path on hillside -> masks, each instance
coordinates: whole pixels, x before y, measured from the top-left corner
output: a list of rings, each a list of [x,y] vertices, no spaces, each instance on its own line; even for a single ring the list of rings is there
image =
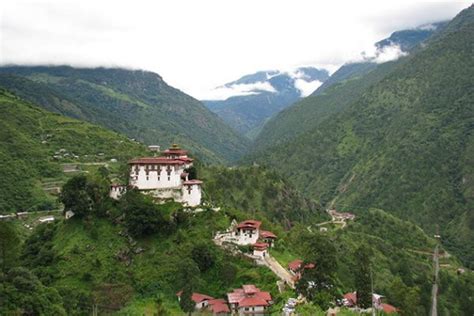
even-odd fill
[[[437,310],[437,304],[438,284],[439,264],[439,244],[437,244],[434,250],[433,257],[434,273],[434,277],[432,289],[432,300],[431,311],[430,315],[432,316],[436,316],[438,315]]]
[[[269,255],[266,255],[264,259],[265,265],[272,271],[282,280],[289,286],[293,289],[295,288],[293,277],[290,272],[283,267],[275,258]]]

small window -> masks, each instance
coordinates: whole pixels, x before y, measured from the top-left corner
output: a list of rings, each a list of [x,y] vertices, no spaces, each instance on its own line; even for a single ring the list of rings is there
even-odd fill
[[[170,176],[168,176],[168,181],[170,181]]]
[[[149,180],[149,176],[146,176],[146,180]]]

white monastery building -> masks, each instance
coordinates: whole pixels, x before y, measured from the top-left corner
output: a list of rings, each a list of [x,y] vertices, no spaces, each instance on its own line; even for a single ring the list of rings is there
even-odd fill
[[[203,181],[195,179],[189,180],[189,174],[185,171],[193,165],[193,160],[187,156],[187,151],[182,149],[175,144],[171,147],[163,152],[163,156],[153,157],[145,157],[134,159],[129,161],[130,169],[130,174],[129,185],[152,195],[157,198],[166,199],[171,198],[188,206],[196,206],[201,204],[202,192],[201,186]],[[111,196],[116,196],[118,188],[112,188]]]

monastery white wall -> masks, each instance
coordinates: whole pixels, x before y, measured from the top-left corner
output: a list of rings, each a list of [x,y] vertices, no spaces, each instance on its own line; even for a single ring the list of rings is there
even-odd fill
[[[130,183],[135,186],[139,189],[144,190],[148,189],[169,188],[175,188],[181,186],[181,175],[184,171],[184,166],[169,166],[168,170],[168,166],[148,165],[148,169],[145,165],[135,165],[131,167],[130,178]]]
[[[185,203],[189,206],[193,207],[201,204],[202,193],[201,186],[199,185],[193,184],[195,185],[183,185],[182,190],[182,201]],[[188,188],[191,187],[191,191],[189,193]]]
[[[240,232],[237,230],[234,234],[237,239],[237,244],[242,245],[248,245],[255,244],[259,238],[259,230],[240,230]]]
[[[267,256],[268,256],[268,250],[260,250],[254,249],[253,251],[253,255],[256,256],[263,258]]]

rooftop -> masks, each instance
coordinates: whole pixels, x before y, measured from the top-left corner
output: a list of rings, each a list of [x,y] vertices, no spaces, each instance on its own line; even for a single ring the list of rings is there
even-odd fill
[[[245,220],[237,225],[237,228],[242,228],[255,229],[259,229],[262,223],[261,221],[253,220]]]

